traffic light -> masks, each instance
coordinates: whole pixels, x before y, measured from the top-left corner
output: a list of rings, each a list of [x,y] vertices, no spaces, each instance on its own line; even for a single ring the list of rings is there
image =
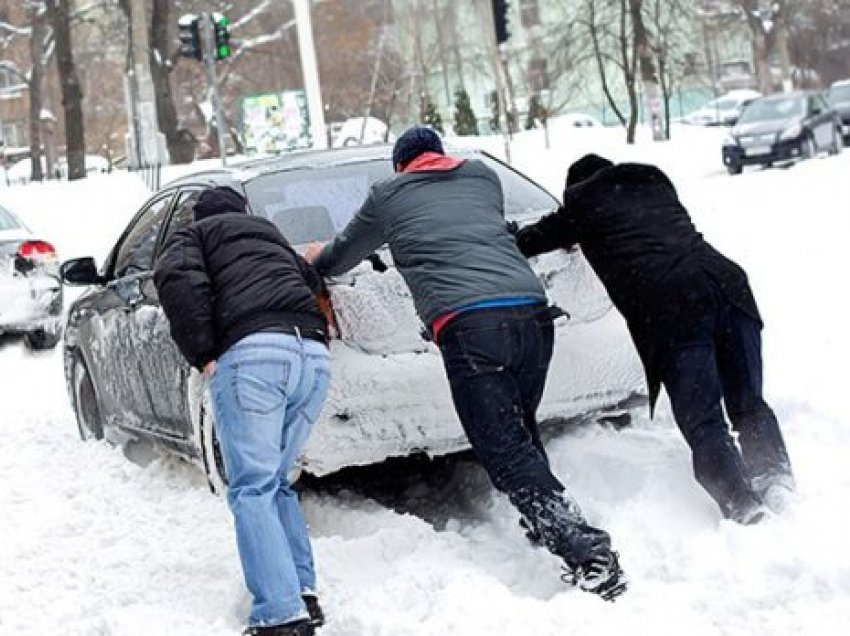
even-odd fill
[[[495,29],[495,33],[497,44],[502,44],[506,42],[510,35],[507,26],[507,20],[508,0],[491,0]]]
[[[187,57],[199,60],[203,60],[203,50],[199,28],[199,16],[192,14],[185,14],[179,19],[178,23],[180,46],[179,50],[182,57]]]
[[[232,49],[230,43],[230,33],[229,31],[230,21],[226,16],[214,12],[213,17],[214,26],[215,58],[218,60],[228,59],[232,54]]]

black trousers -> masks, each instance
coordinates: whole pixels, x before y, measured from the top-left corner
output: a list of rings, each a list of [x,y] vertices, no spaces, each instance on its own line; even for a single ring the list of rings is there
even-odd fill
[[[694,472],[697,479],[727,514],[733,506],[743,504],[754,495],[753,484],[765,484],[776,478],[793,483],[791,468],[785,444],[775,415],[762,396],[762,369],[760,324],[744,312],[731,305],[725,304],[695,323],[689,335],[672,347],[662,366],[662,380],[670,399],[675,419],[692,451]],[[739,450],[732,437],[723,412],[724,403],[728,418],[738,437]]]
[[[554,328],[546,306],[532,306],[473,310],[460,315],[447,325],[440,335],[440,345],[456,411],[472,448],[498,490],[504,492],[526,521],[552,552],[565,559],[570,568],[580,564],[601,550],[610,550],[610,539],[606,532],[587,525],[580,509],[551,470],[539,433],[536,412],[542,396],[553,348]]]

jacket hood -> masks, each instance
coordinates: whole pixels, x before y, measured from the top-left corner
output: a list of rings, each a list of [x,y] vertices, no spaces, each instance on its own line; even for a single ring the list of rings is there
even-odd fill
[[[405,166],[402,173],[429,172],[440,172],[453,170],[464,164],[466,160],[453,157],[447,156],[433,152],[427,152],[420,155]]]
[[[608,168],[614,165],[611,161],[595,154],[587,154],[570,166],[566,181],[566,187],[568,188],[588,179],[603,169]]]
[[[227,186],[219,186],[204,191],[200,196],[194,206],[193,211],[195,221],[199,221],[214,215],[228,213],[247,213],[247,204],[245,198],[232,188]]]

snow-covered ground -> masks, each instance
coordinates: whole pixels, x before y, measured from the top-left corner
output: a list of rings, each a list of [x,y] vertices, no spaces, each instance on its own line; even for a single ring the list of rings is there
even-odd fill
[[[438,487],[431,483],[410,489],[408,503],[394,510],[356,492],[306,492],[305,507],[312,529],[328,624],[320,631],[324,636],[632,634],[819,634],[844,634],[850,625],[850,552],[847,548],[850,487],[850,408],[845,392],[850,342],[847,328],[846,248],[850,220],[843,190],[850,168],[850,154],[728,178],[720,162],[720,130],[682,128],[671,143],[624,146],[619,130],[559,130],[552,127],[553,150],[545,150],[542,133],[521,134],[511,146],[514,164],[558,193],[568,164],[590,149],[615,159],[656,162],[670,174],[699,226],[713,244],[747,268],[766,322],[764,342],[766,393],[783,426],[799,483],[798,499],[786,515],[751,528],[724,522],[691,477],[688,453],[663,402],[654,423],[641,416],[633,428],[617,432],[591,425],[563,432],[548,443],[552,462],[591,519],[611,531],[633,587],[614,605],[563,586],[556,559],[527,545],[509,503],[491,490],[474,464],[462,461]],[[14,340],[0,344],[0,634],[140,635],[238,634],[250,603],[241,581],[229,514],[223,501],[211,496],[197,470],[174,459],[157,459],[142,468],[105,443],[80,444],[65,392],[59,352],[32,354]],[[134,176],[97,176],[80,183],[36,185],[0,190],[0,203],[13,209],[67,257],[106,252],[146,192]],[[499,153],[499,140],[480,141]]]

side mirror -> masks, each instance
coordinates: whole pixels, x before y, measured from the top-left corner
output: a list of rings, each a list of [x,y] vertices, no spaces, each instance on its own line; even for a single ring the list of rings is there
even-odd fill
[[[90,257],[72,259],[63,263],[60,268],[60,274],[62,281],[69,285],[75,285],[82,286],[96,284],[103,282],[103,280],[98,273],[94,259]]]
[[[729,116],[731,117],[726,117],[723,122],[725,126],[729,127],[733,127],[736,125],[739,118],[738,116]]]

